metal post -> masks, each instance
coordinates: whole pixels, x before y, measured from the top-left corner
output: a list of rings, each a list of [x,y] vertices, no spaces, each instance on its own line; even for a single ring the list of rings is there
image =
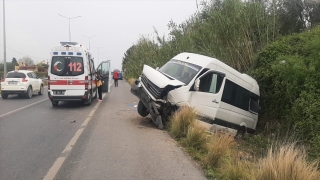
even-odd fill
[[[60,14],[59,15],[61,16],[68,19],[69,21],[69,42],[71,42],[71,36],[70,23],[70,19],[72,19],[77,18],[82,16],[72,17],[73,18],[66,17]]]
[[[98,48],[98,65],[100,63],[99,54],[100,54],[99,49],[102,47],[95,47]]]
[[[69,42],[71,42],[71,37],[70,24],[70,18],[69,20]]]
[[[6,56],[6,39],[5,24],[5,0],[3,0],[3,28],[4,44],[4,74],[2,75],[6,76],[7,72]]]
[[[89,51],[90,49],[90,40],[91,38],[96,36],[97,35],[92,36],[88,36],[84,35],[83,36],[88,38],[89,40]]]

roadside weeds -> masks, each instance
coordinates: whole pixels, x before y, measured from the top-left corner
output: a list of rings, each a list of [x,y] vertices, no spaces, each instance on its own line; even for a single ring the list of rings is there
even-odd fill
[[[318,180],[320,176],[319,164],[320,160],[309,160],[305,149],[302,145],[298,146],[294,141],[283,141],[279,140],[271,141],[259,135],[256,135],[249,138],[236,139],[233,134],[226,132],[207,132],[205,128],[196,119],[196,114],[193,108],[189,107],[180,107],[170,118],[167,129],[172,138],[176,140],[201,167],[208,179],[217,180]],[[135,82],[135,78],[131,78],[126,81],[131,85]]]
[[[255,155],[241,147],[243,142],[234,138],[234,135],[224,132],[208,133],[196,120],[196,114],[192,108],[188,107],[182,107],[171,117],[168,128],[170,134],[188,152],[193,159],[199,163],[205,172],[208,179],[235,180],[316,180],[320,177],[320,173],[318,169],[318,161],[308,161],[307,154],[302,146],[297,146],[296,143],[277,143],[266,150],[266,153],[262,153],[261,157],[255,157]]]

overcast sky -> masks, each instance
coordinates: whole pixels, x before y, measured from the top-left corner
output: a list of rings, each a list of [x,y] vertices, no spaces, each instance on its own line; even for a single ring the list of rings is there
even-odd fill
[[[137,41],[141,35],[153,35],[153,25],[161,35],[166,35],[169,33],[167,25],[171,19],[177,23],[183,22],[196,12],[197,8],[196,4],[196,0],[102,0],[98,1],[80,0],[73,1],[67,0],[62,1],[48,0],[5,0],[5,5],[7,56],[6,60],[11,62],[13,57],[18,59],[26,55],[30,56],[36,61],[44,60],[50,59],[50,51],[52,47],[59,44],[60,41],[69,41],[69,20],[58,15],[59,13],[67,17],[71,17],[82,16],[71,20],[71,41],[78,42],[87,47],[89,46],[89,39],[83,36],[96,36],[90,39],[91,50],[98,64],[98,47],[100,47],[99,60],[111,59],[112,63],[112,68],[120,68],[123,55],[127,49]],[[0,11],[1,22],[0,53],[1,53],[0,60],[2,63],[4,57],[3,36],[3,0],[1,0]]]

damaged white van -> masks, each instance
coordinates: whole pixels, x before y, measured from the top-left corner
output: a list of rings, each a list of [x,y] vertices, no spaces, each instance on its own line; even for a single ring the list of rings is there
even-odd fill
[[[261,109],[259,105],[259,87],[255,79],[245,74],[239,72],[227,65],[217,59],[201,55],[190,53],[180,53],[160,68],[154,69],[146,65],[144,65],[142,74],[131,87],[131,93],[140,99],[138,106],[138,113],[144,117],[150,114],[154,123],[161,129],[171,113],[178,108],[182,106],[187,106],[194,107],[199,116],[199,119],[208,123],[235,129],[240,133],[254,133],[255,131],[258,119],[258,113]]]

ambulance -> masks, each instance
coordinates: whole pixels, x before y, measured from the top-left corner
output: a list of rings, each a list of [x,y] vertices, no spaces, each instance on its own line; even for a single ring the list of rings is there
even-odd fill
[[[98,94],[97,89],[95,77],[95,71],[96,73],[93,57],[90,51],[81,45],[76,42],[60,42],[60,46],[54,46],[51,50],[51,57],[48,70],[48,96],[52,103],[52,106],[58,106],[59,101],[78,101],[86,105],[91,105],[92,99],[96,99]]]

